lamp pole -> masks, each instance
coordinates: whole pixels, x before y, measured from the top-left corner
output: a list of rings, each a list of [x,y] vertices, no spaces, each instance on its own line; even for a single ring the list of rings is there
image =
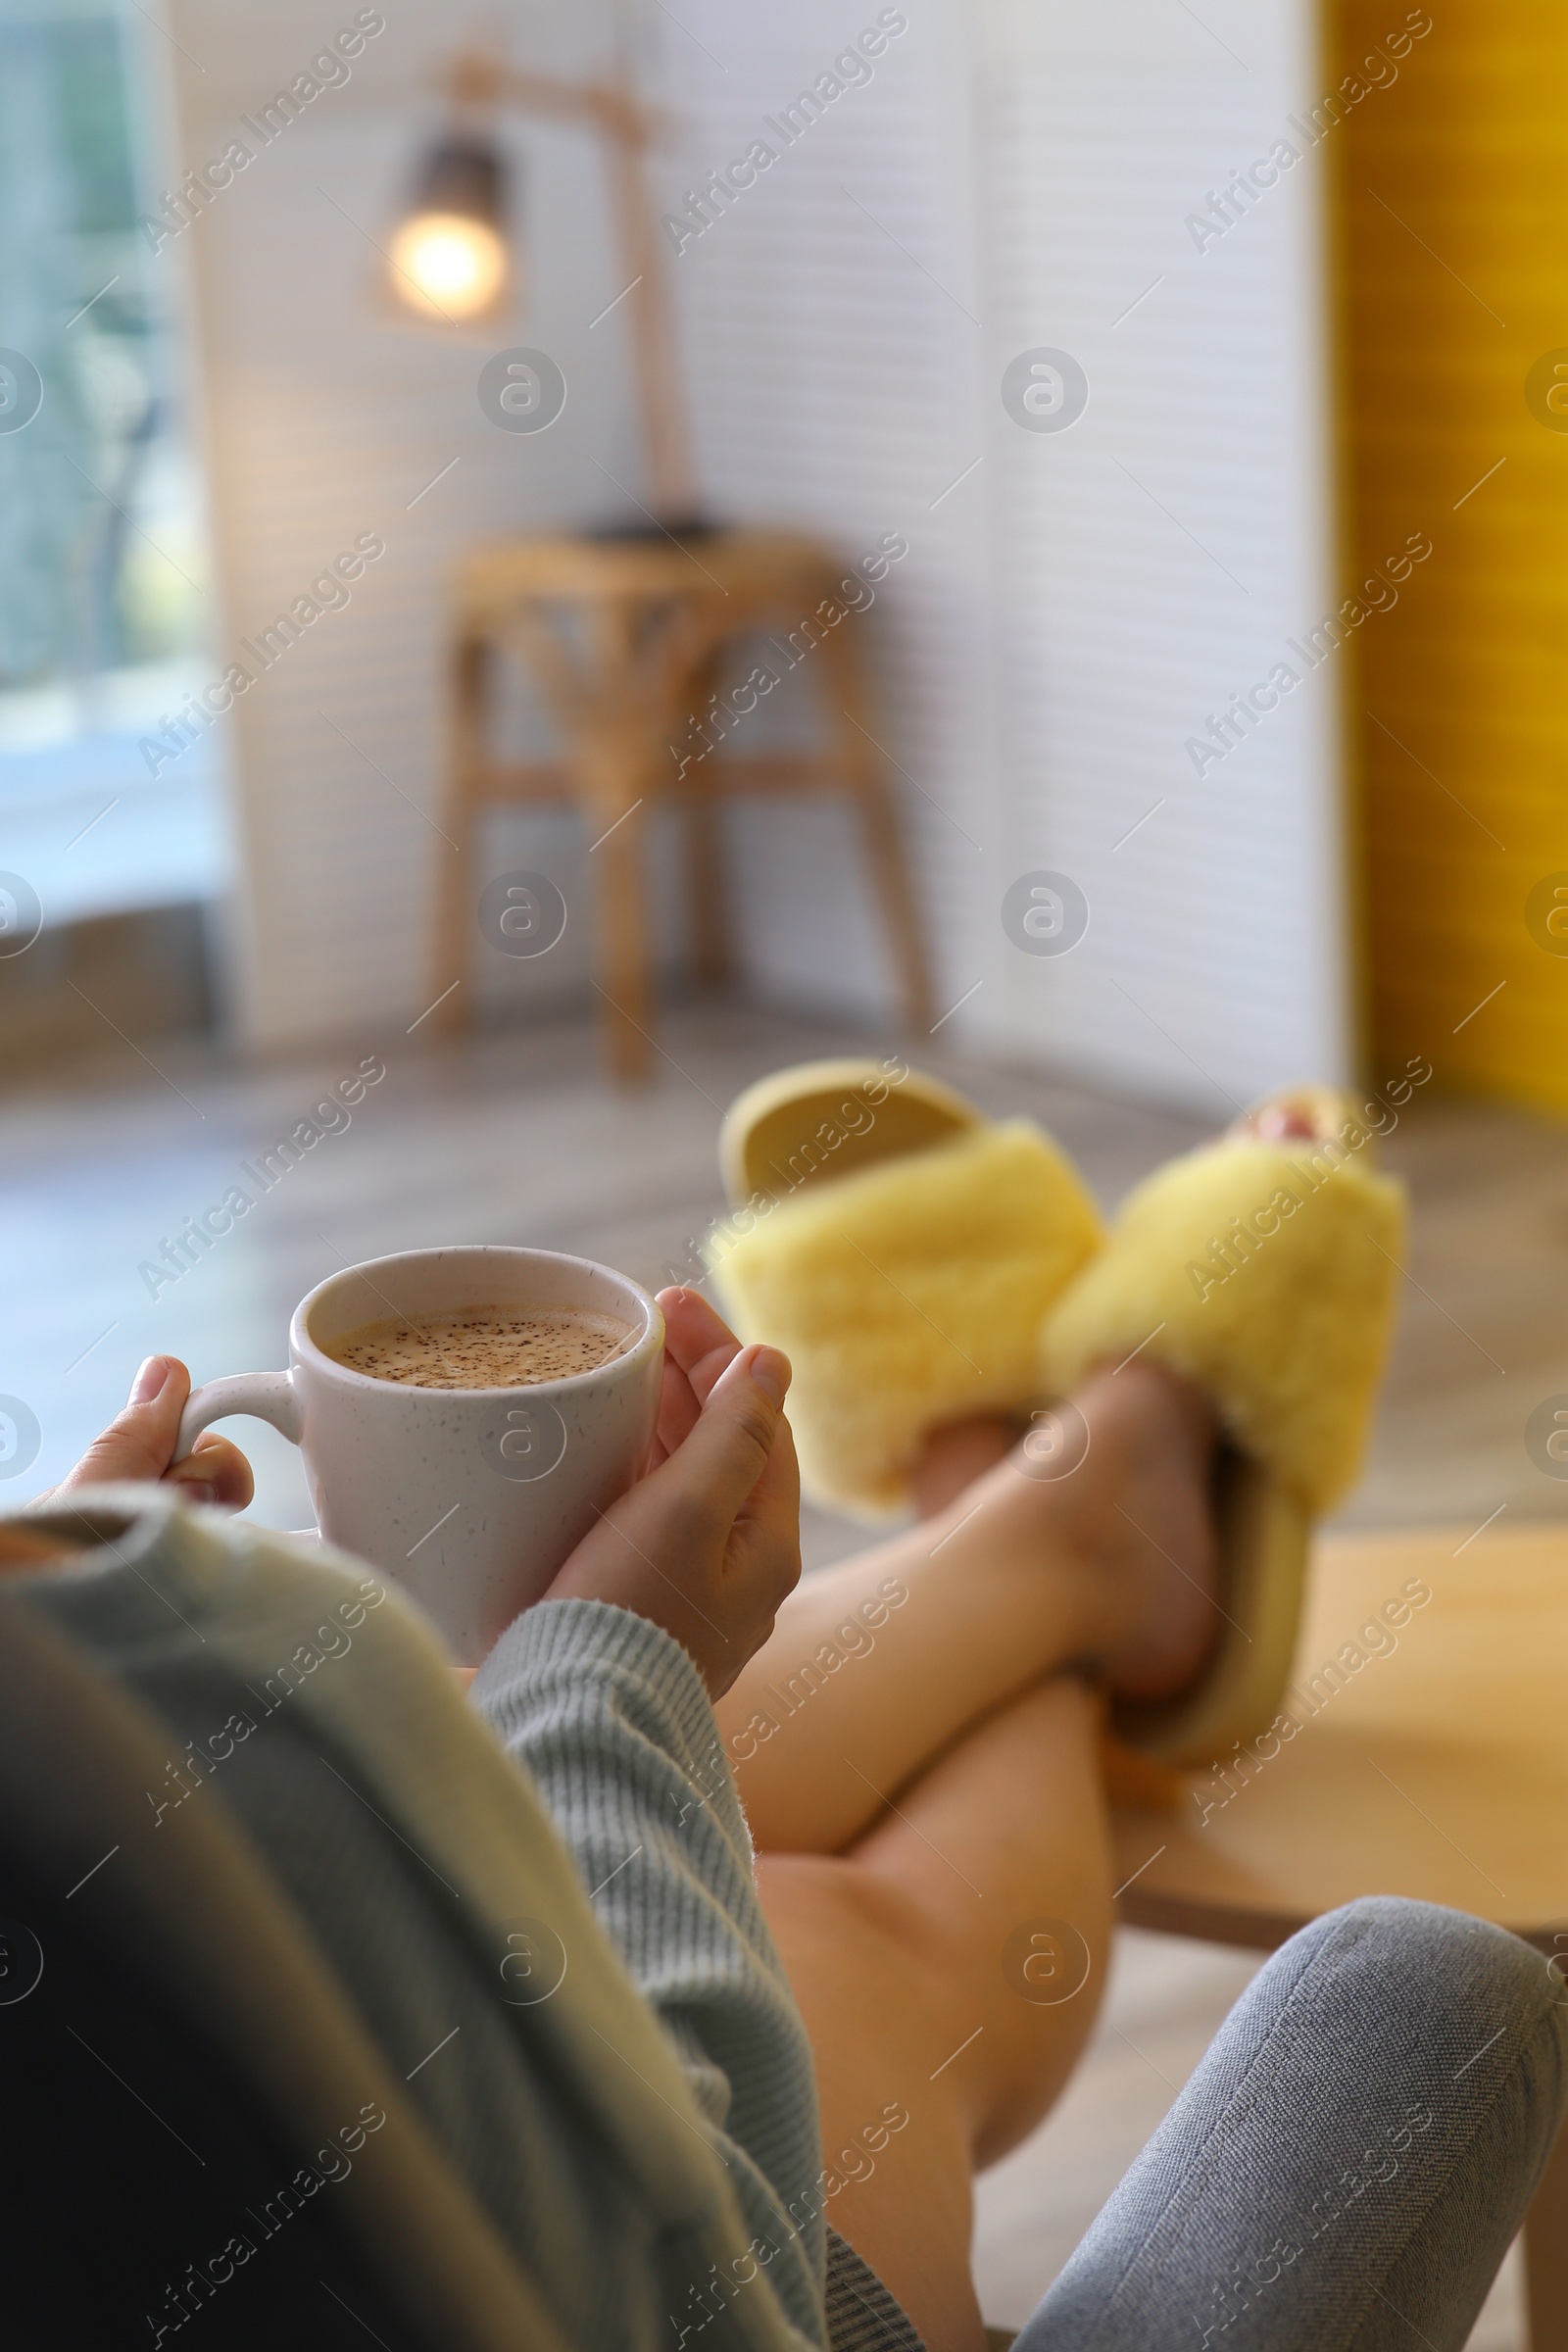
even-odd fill
[[[622,296],[629,309],[638,401],[652,505],[657,514],[678,519],[695,512],[696,490],[669,289],[653,216],[645,158],[658,128],[658,116],[633,94],[625,80],[574,82],[518,69],[481,52],[462,52],[449,67],[450,94],[459,105],[498,107],[583,123],[605,139],[610,167],[610,196],[625,278]]]

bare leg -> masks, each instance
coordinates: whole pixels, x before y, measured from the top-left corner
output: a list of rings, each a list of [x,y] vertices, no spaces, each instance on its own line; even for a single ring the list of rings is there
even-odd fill
[[[1021,2139],[1051,2107],[1076,2061],[1092,2025],[1103,1981],[1110,1913],[1108,1843],[1096,1750],[1096,1701],[1067,1677],[1031,1691],[992,1717],[906,1789],[891,1814],[845,1857],[764,1854],[758,1869],[761,1898],[808,2026],[816,2061],[826,2169],[843,2186],[828,2199],[825,2218],[873,2265],[936,2352],[971,2352],[984,2338],[969,2268],[973,2174]],[[1064,1921],[1083,1943],[1062,1939],[1063,1985],[1076,1983],[1085,1949],[1089,1977],[1071,1997],[1048,2005],[1028,1996],[1017,1949],[1003,1961],[1012,1933],[1042,1920]]]
[[[1179,1687],[1199,1671],[1214,1637],[1213,1542],[1205,1493],[1214,1427],[1205,1402],[1159,1367],[1141,1364],[1092,1380],[1078,1400],[1092,1435],[1088,1457],[1069,1478],[1034,1479],[1011,1458],[994,1466],[936,1516],[837,1567],[806,1580],[780,1610],[774,1634],[718,1705],[719,1721],[760,1847],[776,1851],[840,1853],[869,1830],[891,1798],[971,1728],[1064,1667],[1095,1662],[1116,1688],[1148,1695]]]
[[[941,1425],[930,1434],[910,1478],[911,1497],[922,1520],[941,1513],[963,1490],[1007,1455],[1022,1435],[1022,1423],[1002,1415],[988,1415]]]
[[[1092,1434],[1088,1457],[1068,1479],[1039,1482],[1004,1458],[918,1527],[803,1587],[781,1611],[775,1636],[720,1708],[760,1845],[760,1892],[813,2042],[830,2180],[829,2220],[870,2262],[940,2352],[978,2352],[984,2335],[969,2266],[973,2173],[1012,2147],[1049,2110],[1082,2050],[1102,1989],[1110,1912],[1109,1844],[1098,1757],[1098,1701],[1069,1669],[1087,1657],[1140,1688],[1186,1680],[1212,1641],[1212,1534],[1204,1501],[1214,1427],[1203,1401],[1157,1367],[1094,1380],[1078,1400]],[[927,1462],[929,1500],[998,1436],[972,1427],[942,1434]],[[908,1595],[875,1631],[875,1647],[853,1655],[851,1607],[897,1585]],[[1021,1975],[1029,1935],[1039,1928],[1070,1997],[1037,2000],[1053,1980]],[[834,1641],[844,1661],[812,1687],[798,1667]],[[757,1724],[764,1708],[777,1720],[766,1741],[731,1728]],[[909,2119],[878,2142],[890,2112]]]

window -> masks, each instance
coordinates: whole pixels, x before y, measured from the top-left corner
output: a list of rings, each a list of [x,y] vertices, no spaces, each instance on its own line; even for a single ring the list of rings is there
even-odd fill
[[[143,748],[209,673],[203,651],[215,633],[202,487],[185,427],[185,375],[174,262],[157,256],[140,224],[152,184],[170,176],[160,138],[164,65],[150,22],[127,8],[0,0],[0,869],[21,875],[40,899],[46,924],[119,908],[187,903],[214,895],[224,866],[215,748],[205,730],[173,760],[156,761]]]

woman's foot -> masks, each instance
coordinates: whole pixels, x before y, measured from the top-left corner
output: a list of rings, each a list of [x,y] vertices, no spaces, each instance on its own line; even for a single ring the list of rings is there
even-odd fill
[[[1119,1618],[1101,1659],[1115,1695],[1146,1701],[1173,1695],[1196,1681],[1215,1647],[1222,1621],[1218,1600],[1218,1543],[1213,1511],[1213,1468],[1220,1430],[1212,1407],[1200,1391],[1158,1363],[1137,1363],[1093,1375],[1075,1400],[1089,1429],[1092,1445],[1079,1472],[1077,1543],[1092,1573],[1102,1579]]]
[[[1219,1631],[1217,1537],[1212,1514],[1212,1470],[1219,1426],[1202,1393],[1159,1365],[1140,1362],[1093,1375],[1058,1419],[1076,1433],[1059,1455],[1007,1444],[1016,1427],[997,1417],[955,1425],[938,1433],[922,1468],[928,1494],[946,1488],[945,1505],[926,1520],[936,1540],[931,1556],[967,1581],[983,1561],[987,1574],[1017,1578],[1021,1642],[1030,1588],[1047,1556],[1071,1565],[1083,1658],[1095,1664],[1116,1695],[1147,1701],[1175,1694],[1201,1674]],[[989,1465],[955,1495],[952,1485],[958,1469],[979,1458]],[[1043,1465],[1076,1458],[1076,1467],[1054,1476]]]
[[[1334,1089],[1303,1086],[1278,1091],[1231,1123],[1225,1131],[1226,1139],[1250,1138],[1265,1142],[1322,1141],[1337,1133],[1344,1112],[1340,1097]]]
[[[1077,1403],[1092,1422],[1094,1459],[1069,1480],[1044,1482],[1055,1501],[1030,1506],[1054,1516],[1064,1502],[1082,1521],[1080,1544],[1107,1591],[1145,1592],[1144,1616],[1105,1660],[1118,1693],[1142,1699],[1167,1695],[1200,1671],[1218,1632],[1217,1548],[1211,1511],[1211,1468],[1217,1430],[1211,1409],[1198,1392],[1156,1364],[1141,1362],[1092,1379]],[[1027,1426],[1023,1417],[995,1412],[942,1425],[929,1432],[909,1478],[911,1495],[922,1519],[961,1518],[971,1487],[1012,1453]],[[1343,1107],[1337,1091],[1306,1085],[1278,1091],[1232,1123],[1224,1137],[1269,1143],[1317,1142],[1337,1133]]]

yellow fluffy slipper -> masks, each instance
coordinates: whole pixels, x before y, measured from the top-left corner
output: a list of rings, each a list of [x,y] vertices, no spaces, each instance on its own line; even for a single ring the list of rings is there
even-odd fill
[[[1202,1388],[1214,1402],[1228,1439],[1218,1476],[1223,1638],[1208,1672],[1190,1693],[1160,1706],[1117,1708],[1116,1729],[1132,1744],[1172,1764],[1205,1764],[1269,1728],[1289,1677],[1304,1587],[1311,1524],[1348,1490],[1357,1473],[1391,1332],[1404,1232],[1404,1188],[1372,1167],[1373,1139],[1349,1100],[1325,1089],[1275,1099],[1254,1116],[1255,1132],[1234,1133],[1160,1169],[1127,1197],[1104,1249],[1057,1302],[1044,1323],[1040,1371],[1049,1390],[1066,1396],[1095,1365],[1154,1357]]]
[[[724,1310],[744,1340],[764,1339],[786,1350],[795,1369],[789,1407],[806,1488],[817,1499],[872,1517],[900,1507],[923,1435],[943,1421],[1026,1403],[1039,1394],[1038,1344],[1043,1316],[1103,1242],[1099,1214],[1073,1169],[1048,1136],[1026,1119],[993,1124],[952,1090],[898,1063],[840,1060],[788,1069],[743,1093],[725,1118],[719,1156],[733,1209],[710,1236],[707,1253]]]

